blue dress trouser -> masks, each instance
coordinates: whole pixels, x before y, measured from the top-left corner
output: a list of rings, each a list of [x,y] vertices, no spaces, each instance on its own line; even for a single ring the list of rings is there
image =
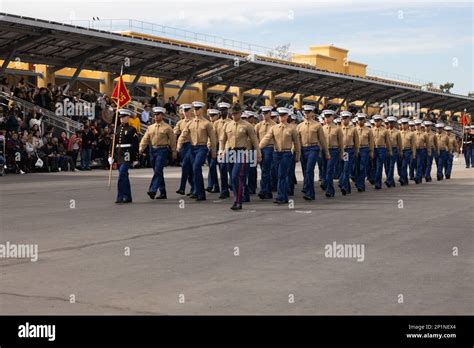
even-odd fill
[[[248,176],[247,185],[249,194],[253,194],[256,192],[257,186],[257,166],[249,166]]]
[[[340,160],[340,152],[339,148],[330,148],[329,151],[331,157],[329,161],[327,161],[326,175],[325,184],[326,189],[326,193],[332,196],[336,195],[335,194],[334,184],[333,181],[336,170],[336,168]]]
[[[367,176],[368,169],[370,158],[369,154],[370,154],[369,148],[367,147],[362,147],[359,149],[358,166],[356,181],[356,187],[359,189],[365,189],[365,183]]]
[[[129,173],[128,171],[130,166],[130,162],[124,162],[120,164],[119,163],[118,171],[119,169],[119,174],[117,188],[117,201],[127,200],[131,200],[132,198],[131,187],[129,179]]]
[[[151,147],[149,151],[150,160],[154,173],[148,191],[156,193],[159,188],[161,194],[166,194],[165,182],[163,173],[163,169],[165,165],[168,158],[169,152],[169,148],[159,148],[155,149]]]
[[[303,185],[303,191],[306,196],[314,200],[315,198],[314,175],[315,168],[317,161],[318,163],[320,149],[319,146],[310,146],[306,147],[301,147],[301,160],[304,178]]]
[[[382,182],[383,166],[386,160],[387,156],[387,149],[385,148],[375,148],[374,151],[374,156],[375,174],[374,176],[375,186],[380,188],[382,186]]]
[[[417,181],[421,181],[424,174],[424,170],[425,166],[424,164],[426,160],[427,154],[427,149],[422,148],[416,150],[416,161],[417,165],[416,166],[416,179]]]
[[[273,160],[277,173],[278,182],[277,185],[277,193],[276,200],[283,202],[288,202],[288,177],[290,173],[290,168],[292,159],[292,155],[291,151],[284,151],[280,152],[274,151],[273,154]]]
[[[403,150],[402,168],[401,166],[400,180],[399,178],[400,183],[404,183],[404,184],[408,183],[408,166],[410,162],[412,159],[412,150],[410,149]]]
[[[229,176],[228,168],[228,164],[224,162],[218,164],[220,174],[221,188],[221,193],[224,193],[229,191],[229,179],[228,174]]]
[[[326,158],[326,156],[320,156],[320,161],[318,162],[319,170],[319,179],[320,183],[324,188],[326,185],[326,177],[327,165],[328,161]]]
[[[232,184],[234,199],[234,203],[241,203],[244,201],[248,201],[248,188],[246,187],[246,183],[248,175],[250,165],[245,157],[246,156],[242,156],[242,163],[231,163],[230,167],[231,172]]]
[[[344,165],[341,174],[339,182],[340,182],[340,188],[344,190],[349,193],[351,191],[350,182],[350,178],[355,158],[355,150],[352,148],[348,148],[344,150],[346,154],[345,154],[343,163]]]
[[[473,144],[464,144],[463,149],[463,153],[464,155],[466,168],[468,168],[472,166],[474,167],[474,148]]]
[[[343,160],[339,160],[338,164],[337,164],[335,173],[334,177],[335,179],[339,179],[342,172],[344,166],[344,162]]]
[[[374,153],[374,158],[369,158],[368,165],[367,173],[367,177],[370,182],[374,182],[375,180],[375,169],[376,171],[375,162],[375,150]]]
[[[436,150],[433,148],[432,147],[431,154],[432,155],[428,155],[427,153],[426,159],[425,172],[424,177],[425,175],[425,179],[431,179],[431,175],[432,165],[435,153],[436,153]]]
[[[292,195],[294,194],[294,185],[295,187],[294,181],[296,165],[295,158],[295,156],[292,152],[291,157],[292,155],[291,160],[289,171],[289,174],[287,178],[288,182],[288,186],[287,184],[288,189],[288,193]]]
[[[207,187],[211,189],[215,189],[215,190],[219,191],[219,185],[217,171],[217,158],[215,159],[212,158],[211,152],[210,150],[207,156],[208,168],[208,182]]]
[[[448,152],[447,161],[446,169],[445,174],[448,177],[452,176],[451,175],[453,163],[454,158],[454,154]]]
[[[388,171],[386,173],[387,178],[387,182],[392,188],[395,184],[394,175],[395,166],[400,156],[399,149],[398,147],[392,147],[392,156],[387,156],[388,167]],[[400,171],[398,171],[399,177],[400,175]]]
[[[271,189],[271,176],[273,156],[274,149],[273,146],[268,146],[261,149],[262,159],[261,164],[260,162],[261,170],[260,193],[265,194],[271,194],[272,190]]]
[[[206,197],[204,187],[204,183],[202,171],[202,167],[205,162],[208,150],[207,145],[194,145],[196,146],[191,145],[192,167],[194,182],[194,195],[199,199],[203,199]]]
[[[191,192],[194,193],[194,185],[192,171],[192,163],[191,146],[190,142],[187,142],[182,145],[180,152],[181,162],[181,176],[179,190],[181,191],[185,191],[186,181],[188,181],[191,187]]]
[[[440,152],[439,156],[436,157],[437,171],[437,177],[438,179],[442,179],[443,177],[443,169],[445,174],[446,172],[447,163],[448,157],[448,152],[445,150],[440,150]]]
[[[410,180],[413,180],[415,177],[416,157],[415,159],[411,158],[409,164],[409,176]]]

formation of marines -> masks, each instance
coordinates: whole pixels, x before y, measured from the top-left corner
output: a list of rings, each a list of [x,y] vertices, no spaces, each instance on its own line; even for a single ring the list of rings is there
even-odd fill
[[[148,150],[154,174],[147,193],[151,199],[166,199],[167,195],[163,171],[169,157],[176,160],[178,153],[181,160],[181,179],[177,193],[185,196],[186,184],[190,186],[187,196],[198,201],[206,201],[206,193],[219,193],[219,199],[228,199],[232,190],[232,210],[242,210],[242,204],[250,201],[250,196],[257,193],[257,163],[261,170],[259,198],[263,200],[272,200],[276,204],[286,204],[294,193],[296,163],[300,162],[304,178],[302,190],[304,200],[311,201],[316,200],[315,179],[316,164],[319,170],[319,184],[328,199],[336,196],[335,179],[342,195],[351,194],[353,184],[358,192],[365,192],[367,181],[378,191],[384,184],[389,188],[397,187],[394,176],[397,167],[399,185],[406,186],[411,179],[417,184],[432,181],[431,172],[433,161],[437,164],[437,180],[450,179],[452,168],[454,152],[458,152],[456,139],[451,127],[440,123],[389,116],[373,115],[370,120],[365,113],[352,114],[348,111],[323,110],[320,116],[315,114],[315,106],[303,105],[304,120],[298,125],[294,122],[296,118],[288,108],[280,107],[274,112],[271,106],[261,106],[261,121],[257,122],[258,115],[251,111],[243,111],[239,104],[217,103],[217,109],[208,109],[207,118],[203,116],[204,103],[196,101],[191,104],[181,104],[179,110],[182,118],[173,129],[163,119],[167,110],[156,106],[152,111],[155,123],[149,126],[139,145],[137,135],[126,124],[129,113],[125,110],[118,110],[122,122],[116,133],[119,176],[117,203],[127,203],[132,201],[128,170],[136,155]],[[208,179],[206,184],[203,177],[202,168],[207,160],[208,166]],[[124,150],[131,153],[125,159]],[[382,183],[384,172],[386,180]]]

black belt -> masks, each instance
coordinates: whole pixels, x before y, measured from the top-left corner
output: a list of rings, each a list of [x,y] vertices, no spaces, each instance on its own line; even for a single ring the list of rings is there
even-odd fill
[[[244,147],[237,147],[233,148],[229,148],[229,150],[236,150],[234,151],[243,150],[248,150]]]
[[[380,148],[384,149],[387,147],[385,146],[380,146],[374,145],[374,148]]]

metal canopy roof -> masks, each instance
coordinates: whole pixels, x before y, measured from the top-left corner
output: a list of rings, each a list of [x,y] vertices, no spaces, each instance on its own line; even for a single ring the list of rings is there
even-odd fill
[[[324,71],[307,64],[296,63],[255,55],[253,60],[247,60],[248,53],[234,51],[162,38],[145,38],[139,34],[121,34],[24,17],[0,13],[0,58],[8,61],[18,57],[24,62],[46,64],[56,71],[66,67],[104,71],[118,74],[121,65],[125,58],[130,58],[130,67],[124,70],[125,74],[163,78],[165,82],[176,80],[183,80],[187,83],[204,82],[210,87],[217,85],[230,85],[240,87],[246,90],[255,88],[275,91],[276,95],[285,92],[300,93],[306,96],[314,95],[332,98],[342,98],[348,101],[363,100],[370,103],[383,102],[389,99],[406,102],[419,102],[421,108],[449,110],[456,112],[465,109],[472,113],[474,109],[474,99],[466,96],[422,90],[420,86],[368,77],[364,78]],[[5,73],[5,63],[0,73]]]

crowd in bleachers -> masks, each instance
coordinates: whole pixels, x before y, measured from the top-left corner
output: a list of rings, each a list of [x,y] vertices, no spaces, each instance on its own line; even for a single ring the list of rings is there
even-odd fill
[[[94,168],[109,169],[109,165],[107,159],[112,141],[114,114],[113,102],[109,96],[88,89],[84,91],[79,89],[65,91],[63,87],[50,84],[40,88],[29,85],[22,77],[15,85],[10,85],[7,79],[3,77],[0,81],[0,92],[5,92],[0,97],[0,148],[7,165],[7,172],[17,173],[89,170]],[[164,107],[172,125],[179,120],[178,111],[179,105],[173,96],[167,99],[155,92],[151,97],[140,102],[134,101],[130,107],[134,111],[130,123],[140,133],[141,125],[147,125],[152,122],[151,111],[153,107],[158,106]],[[47,111],[55,112],[65,101],[69,103],[91,103],[94,117],[75,114],[67,116],[72,119],[83,124],[82,128],[71,135],[54,126],[49,125]],[[446,115],[425,114],[423,118],[434,122],[441,121],[446,122]],[[34,104],[30,109],[25,107],[5,96],[12,96]],[[299,123],[302,119],[302,111],[290,107],[292,111],[294,122]],[[149,167],[148,158],[142,156],[136,167]],[[208,109],[214,108],[217,102],[217,97],[210,96],[207,105]],[[253,110],[249,103],[244,105],[244,110]]]

